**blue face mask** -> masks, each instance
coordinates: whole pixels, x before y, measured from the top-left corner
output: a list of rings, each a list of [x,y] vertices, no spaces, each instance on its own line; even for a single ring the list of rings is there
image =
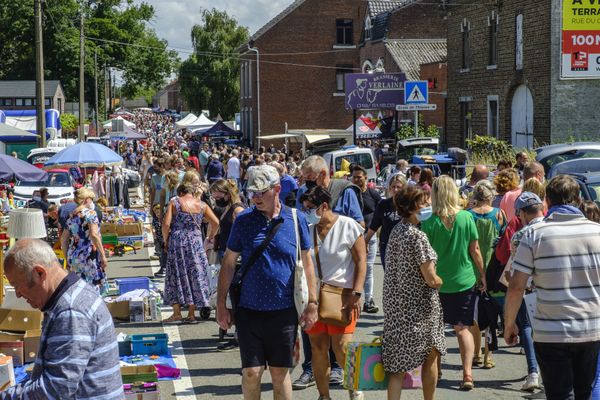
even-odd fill
[[[418,221],[422,222],[425,221],[431,217],[433,213],[432,212],[432,208],[430,205],[429,207],[425,207],[421,209],[417,215],[417,217]]]
[[[309,213],[308,212],[306,218],[308,223],[311,225],[316,225],[320,222],[321,218],[321,216],[317,215],[317,210],[318,208],[314,209],[311,209]]]

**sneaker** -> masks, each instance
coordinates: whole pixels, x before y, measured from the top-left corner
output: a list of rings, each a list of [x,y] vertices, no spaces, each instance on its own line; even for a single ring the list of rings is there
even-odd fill
[[[160,278],[165,277],[165,273],[164,268],[160,268],[158,272],[154,274],[155,279],[156,278]]]
[[[299,378],[295,380],[292,384],[292,388],[295,390],[302,390],[314,385],[316,384],[312,371],[303,371]]]
[[[349,391],[349,399],[352,400],[364,400],[364,393],[360,391]]]
[[[371,314],[378,313],[379,309],[380,308],[376,306],[373,299],[372,298],[365,302],[365,303],[363,307],[363,312],[365,312]]]
[[[234,339],[227,342],[221,344],[217,346],[217,350],[221,352],[226,352],[235,350],[239,348],[239,344],[238,344],[237,340]]]
[[[160,257],[156,255],[153,255],[148,258],[152,261],[155,261],[160,260]]]
[[[343,384],[344,376],[344,374],[343,369],[339,368],[332,368],[330,374],[330,379],[329,381],[330,385],[339,385]]]
[[[540,389],[539,381],[539,377],[538,373],[532,373],[527,376],[526,380],[521,389],[523,391],[532,392],[536,389]]]

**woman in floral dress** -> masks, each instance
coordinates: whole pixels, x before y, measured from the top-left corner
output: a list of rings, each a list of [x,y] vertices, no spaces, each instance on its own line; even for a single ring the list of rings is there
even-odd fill
[[[209,206],[194,196],[196,189],[190,184],[181,184],[178,189],[178,196],[170,201],[162,225],[162,231],[167,254],[164,296],[164,302],[173,307],[173,315],[163,322],[179,322],[196,323],[195,312],[196,308],[208,307],[210,298],[208,262],[205,250],[206,246],[211,248],[218,229],[219,221]],[[207,239],[203,245],[201,225],[204,220],[209,224]],[[181,305],[188,305],[188,317],[184,320],[181,313]]]
[[[99,231],[99,221],[96,213],[94,210],[95,206],[93,200],[95,195],[92,190],[85,188],[81,188],[76,192],[75,201],[77,206],[69,216],[66,223],[67,227],[63,232],[61,240],[62,248],[66,255],[69,268],[89,283],[101,287],[105,284],[105,269],[107,266],[107,260],[103,249],[101,237]]]

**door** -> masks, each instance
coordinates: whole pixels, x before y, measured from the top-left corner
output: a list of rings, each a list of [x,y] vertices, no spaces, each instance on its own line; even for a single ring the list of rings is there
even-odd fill
[[[520,85],[515,91],[513,95],[511,109],[511,123],[512,145],[515,147],[520,148],[533,149],[534,110],[533,99],[530,89],[525,85]]]

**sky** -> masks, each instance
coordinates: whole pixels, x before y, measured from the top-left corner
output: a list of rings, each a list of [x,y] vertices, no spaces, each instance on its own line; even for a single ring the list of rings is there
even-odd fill
[[[150,26],[156,31],[159,38],[167,40],[170,47],[175,47],[183,61],[191,52],[182,49],[192,49],[190,34],[193,26],[201,22],[200,8],[210,9],[215,8],[226,12],[237,20],[239,24],[248,27],[251,35],[290,4],[293,0],[221,0],[217,2],[209,0],[135,0],[135,3],[145,2],[152,5],[155,9],[155,18],[150,22]]]

